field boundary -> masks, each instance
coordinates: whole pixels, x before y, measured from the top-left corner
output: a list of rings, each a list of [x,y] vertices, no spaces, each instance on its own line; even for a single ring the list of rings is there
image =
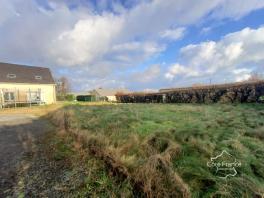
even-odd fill
[[[118,102],[123,103],[215,103],[219,102],[224,103],[233,103],[235,102],[240,103],[264,102],[264,81],[254,81],[252,82],[234,83],[202,86],[194,87],[179,88],[161,89],[160,92],[152,93],[135,92],[128,94],[117,94],[117,98]]]

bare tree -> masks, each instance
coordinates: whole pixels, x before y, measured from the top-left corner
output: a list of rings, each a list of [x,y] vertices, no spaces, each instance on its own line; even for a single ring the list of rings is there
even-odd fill
[[[206,86],[204,84],[200,83],[195,83],[191,85],[193,86],[191,87],[198,88],[196,87],[201,87]]]
[[[64,97],[69,93],[70,89],[70,85],[69,80],[65,77],[60,77],[60,78],[56,80],[56,88],[57,96],[62,97]]]
[[[248,80],[246,81],[258,81],[263,80],[263,76],[259,73],[255,72],[252,72]]]

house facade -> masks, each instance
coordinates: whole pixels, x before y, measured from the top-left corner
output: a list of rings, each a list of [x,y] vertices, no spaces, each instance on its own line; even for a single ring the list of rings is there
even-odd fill
[[[34,104],[52,104],[56,102],[56,96],[55,83],[50,71],[48,68],[19,65],[7,63],[0,63],[0,108],[9,105]]]

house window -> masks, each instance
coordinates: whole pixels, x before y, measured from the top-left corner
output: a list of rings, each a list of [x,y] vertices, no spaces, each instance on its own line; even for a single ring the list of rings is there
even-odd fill
[[[7,78],[16,78],[16,74],[7,74]]]
[[[28,96],[27,95],[28,100],[29,101],[33,102],[37,102],[41,101],[41,92],[39,91],[31,91],[33,92],[28,92],[28,95],[27,93]]]
[[[42,80],[42,76],[35,76],[35,79],[38,80]]]
[[[14,92],[5,92],[4,95],[4,100],[7,101],[14,101],[15,100],[15,96]]]

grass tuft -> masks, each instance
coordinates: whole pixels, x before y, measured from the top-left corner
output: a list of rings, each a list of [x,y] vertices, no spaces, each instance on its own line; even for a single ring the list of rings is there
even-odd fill
[[[264,122],[264,106],[260,104],[213,104],[209,105],[173,104],[121,104],[119,105],[103,105],[97,106],[69,105],[62,110],[54,114],[57,125],[63,128],[74,137],[80,147],[88,150],[90,154],[104,163],[110,175],[118,180],[120,185],[129,186],[128,191],[135,196],[143,195],[150,197],[255,197],[264,193],[264,172],[263,168],[264,160],[263,128]],[[207,166],[207,162],[213,157],[220,154],[224,149],[242,163],[242,166],[237,168],[237,175],[226,180],[217,177],[214,170]],[[103,178],[97,183],[102,184],[108,183]],[[95,183],[91,188],[97,188]]]

